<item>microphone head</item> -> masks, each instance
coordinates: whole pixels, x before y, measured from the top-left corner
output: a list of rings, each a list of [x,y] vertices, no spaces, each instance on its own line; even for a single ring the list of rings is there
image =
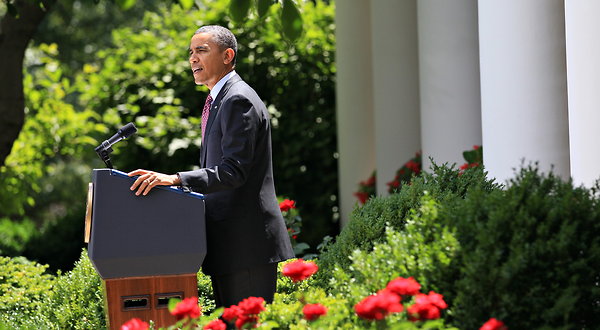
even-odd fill
[[[118,134],[121,135],[124,139],[127,138],[137,132],[137,127],[136,129],[135,125],[131,122],[121,127],[123,128],[119,129]]]

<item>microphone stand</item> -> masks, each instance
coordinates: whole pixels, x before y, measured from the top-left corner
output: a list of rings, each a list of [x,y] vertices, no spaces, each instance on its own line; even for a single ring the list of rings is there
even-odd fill
[[[109,156],[110,154],[113,150],[108,141],[104,141],[102,144],[95,148],[95,150],[98,155],[104,162],[109,169],[113,169],[113,166]]]

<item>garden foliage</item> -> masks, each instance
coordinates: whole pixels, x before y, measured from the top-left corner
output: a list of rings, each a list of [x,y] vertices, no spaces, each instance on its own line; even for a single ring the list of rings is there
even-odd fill
[[[356,209],[352,212],[350,221],[338,236],[335,243],[329,245],[320,256],[320,267],[330,269],[336,265],[346,270],[350,264],[348,257],[357,249],[370,251],[374,243],[381,241],[385,238],[385,229],[388,225],[398,230],[403,229],[411,209],[418,209],[424,191],[427,191],[432,198],[444,203],[456,198],[461,199],[474,187],[480,187],[485,191],[497,190],[498,185],[487,179],[482,168],[474,168],[459,176],[455,167],[439,166],[434,163],[432,167],[432,173],[424,173],[419,177],[414,177],[410,184],[404,184],[399,192],[388,197],[379,197],[370,199],[365,206]],[[319,273],[319,279],[328,280],[322,275],[328,272]]]
[[[600,203],[598,186],[591,190],[574,186],[553,174],[542,174],[535,168],[529,167],[521,170],[508,184],[505,190],[486,191],[479,189],[473,190],[462,202],[448,205],[442,217],[447,224],[456,228],[456,234],[461,246],[461,252],[455,261],[460,269],[460,274],[454,286],[447,288],[455,291],[455,322],[466,328],[472,328],[490,316],[503,320],[509,327],[517,329],[548,328],[577,329],[592,329],[600,323]]]

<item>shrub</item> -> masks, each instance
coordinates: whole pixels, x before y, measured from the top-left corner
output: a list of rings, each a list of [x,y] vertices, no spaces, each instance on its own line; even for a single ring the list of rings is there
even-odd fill
[[[357,249],[369,252],[374,243],[382,241],[385,237],[385,227],[389,226],[399,231],[403,230],[409,210],[418,209],[423,192],[427,191],[431,197],[442,203],[458,198],[463,198],[473,187],[479,187],[484,191],[491,191],[499,186],[493,182],[487,179],[482,168],[472,168],[459,176],[457,170],[452,166],[432,164],[433,173],[424,173],[422,177],[414,177],[410,184],[403,185],[399,193],[384,197],[371,198],[364,206],[357,208],[352,212],[350,221],[339,235],[334,243],[328,245],[320,256],[319,266],[328,271],[318,273],[319,285],[327,286],[325,274],[337,264],[342,270],[347,270],[350,264],[349,256]]]
[[[21,255],[30,239],[36,230],[35,225],[30,219],[24,219],[20,221],[14,221],[8,218],[2,218],[0,221],[0,255],[7,256],[17,256]]]
[[[438,218],[438,210],[441,205],[426,193],[421,201],[420,209],[410,211],[405,227],[402,231],[395,230],[391,227],[387,227],[384,240],[375,244],[373,248],[368,250],[355,250],[350,257],[351,265],[346,268],[337,266],[329,276],[328,287],[331,294],[346,296],[354,303],[361,297],[375,293],[382,288],[392,279],[400,276],[405,277],[414,277],[422,286],[424,292],[435,291],[444,293],[446,280],[456,276],[456,270],[451,268],[451,262],[460,248],[458,242],[448,227],[441,224]]]
[[[465,328],[475,328],[490,317],[495,317],[504,321],[508,327],[518,329],[547,328],[579,329],[592,328],[600,324],[600,206],[597,186],[592,190],[573,187],[572,182],[564,182],[553,174],[540,174],[536,168],[529,167],[521,170],[514,179],[510,181],[506,190],[486,191],[480,188],[473,191],[462,201],[448,207],[443,213],[447,223],[456,227],[457,238],[460,242],[461,252],[456,260],[460,263],[461,275],[455,286],[456,298],[454,302],[456,322]]]
[[[48,300],[42,311],[47,316],[54,326],[63,329],[99,329],[106,328],[105,310],[103,300],[102,282],[99,276],[96,272],[87,255],[87,250],[82,250],[80,259],[76,262],[73,270],[69,272],[59,276],[53,289],[49,295]]]
[[[14,258],[0,257],[0,328],[48,328],[48,321],[41,312],[45,299],[45,295],[52,287],[55,281],[55,277],[45,273],[48,266],[38,264],[21,257]]]

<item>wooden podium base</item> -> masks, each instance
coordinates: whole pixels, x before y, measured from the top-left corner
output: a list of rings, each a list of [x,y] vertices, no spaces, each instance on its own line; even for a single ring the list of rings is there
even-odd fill
[[[157,327],[166,327],[175,323],[177,319],[169,313],[168,304],[170,298],[184,299],[191,297],[197,297],[197,279],[196,274],[123,278],[103,280],[104,285],[107,309],[107,321],[109,329],[119,329],[124,323],[133,318],[138,318],[148,323],[152,319]]]

